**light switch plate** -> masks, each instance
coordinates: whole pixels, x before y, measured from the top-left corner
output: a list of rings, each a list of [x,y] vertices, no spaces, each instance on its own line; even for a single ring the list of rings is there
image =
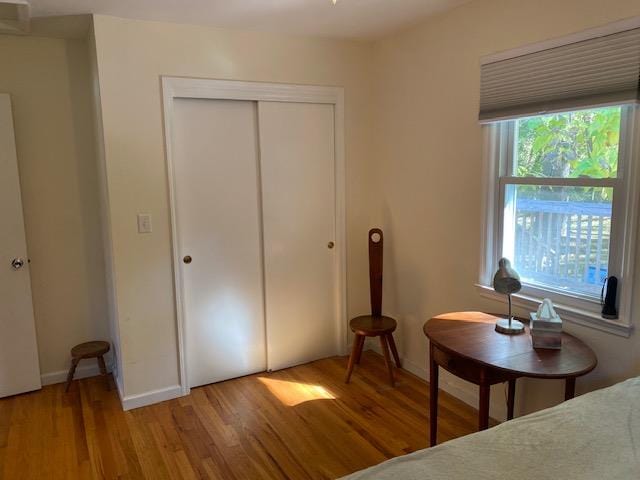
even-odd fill
[[[138,233],[152,233],[152,223],[151,214],[142,213],[137,215]]]

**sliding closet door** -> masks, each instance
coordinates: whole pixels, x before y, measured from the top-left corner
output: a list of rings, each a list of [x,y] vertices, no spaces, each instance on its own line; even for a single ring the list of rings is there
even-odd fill
[[[186,366],[189,386],[192,387],[266,370],[264,309],[258,160],[257,106],[255,102],[199,99],[175,99],[173,121],[173,153],[177,236],[183,285]]]
[[[334,112],[333,105],[298,103],[259,102],[260,153],[262,178],[268,368],[274,370],[337,354],[336,287],[336,251],[330,243],[335,241]]]

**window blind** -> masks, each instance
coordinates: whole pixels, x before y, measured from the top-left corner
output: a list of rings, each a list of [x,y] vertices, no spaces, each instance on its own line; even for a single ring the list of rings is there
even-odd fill
[[[483,123],[537,114],[611,104],[636,103],[640,101],[640,28],[621,32],[557,47],[517,57],[486,64],[481,67],[480,121]]]

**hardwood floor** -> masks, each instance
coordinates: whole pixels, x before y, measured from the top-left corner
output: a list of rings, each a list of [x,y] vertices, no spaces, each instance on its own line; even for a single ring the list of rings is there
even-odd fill
[[[259,374],[194,389],[189,396],[123,413],[114,386],[107,390],[103,377],[75,381],[67,395],[62,384],[48,386],[37,392],[0,400],[0,479],[163,479],[167,478],[266,479],[313,479],[336,478],[394,457],[426,447],[428,440],[428,384],[406,372],[398,370],[396,388],[389,387],[383,360],[375,353],[366,351],[348,386],[344,382],[347,357],[331,358],[269,374]],[[443,392],[440,396],[439,442],[476,431],[477,411]]]

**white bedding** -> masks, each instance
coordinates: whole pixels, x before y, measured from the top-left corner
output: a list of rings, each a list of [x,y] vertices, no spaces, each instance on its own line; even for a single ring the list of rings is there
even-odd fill
[[[350,480],[376,479],[381,480],[460,480],[464,479],[485,480],[534,480],[550,479],[567,480],[640,480],[640,376],[607,388],[584,395],[556,406],[441,445],[396,458],[346,477]]]

